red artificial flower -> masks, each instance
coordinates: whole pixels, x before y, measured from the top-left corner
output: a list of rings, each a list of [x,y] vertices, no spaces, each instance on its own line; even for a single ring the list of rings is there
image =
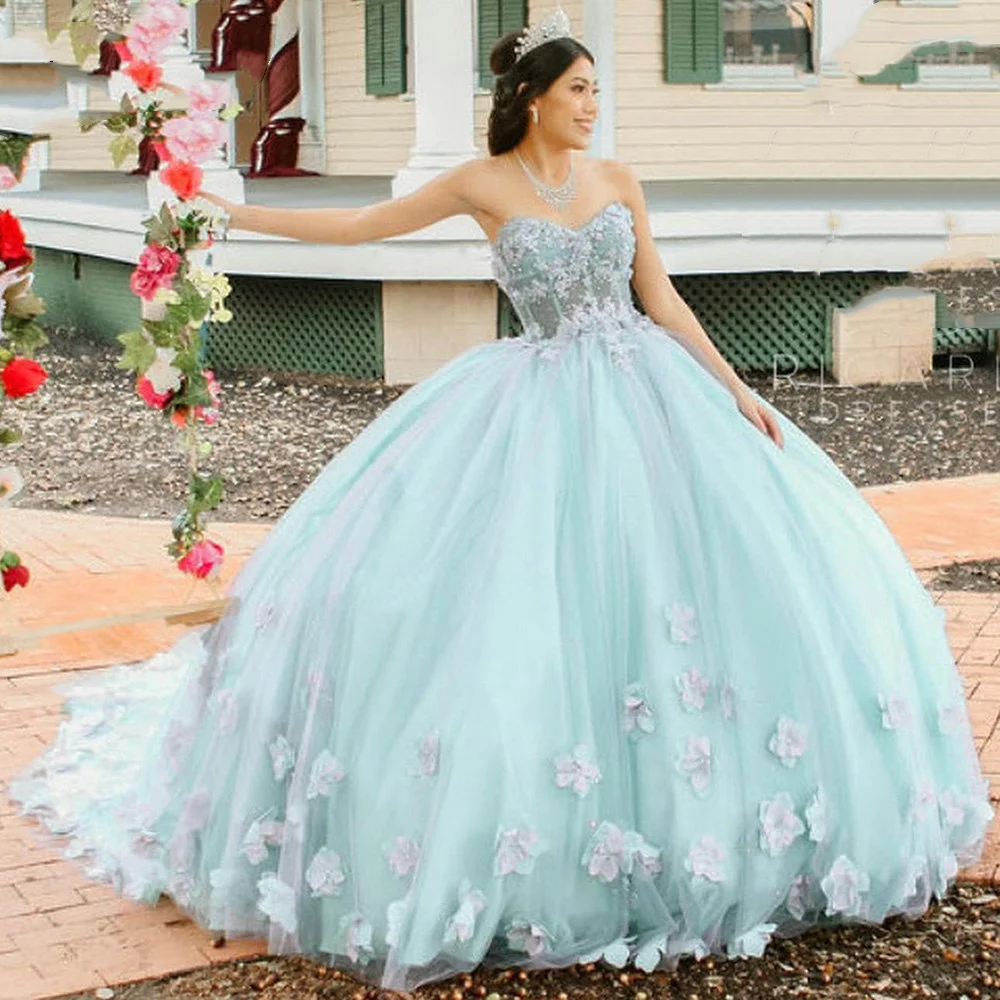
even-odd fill
[[[127,40],[121,40],[113,43],[113,47],[119,57],[121,63],[126,63],[132,60],[133,57],[128,45]]]
[[[136,268],[130,277],[130,286],[134,294],[147,301],[151,301],[160,287],[170,289],[181,264],[181,256],[167,247],[154,243],[146,246],[141,254]]]
[[[140,90],[146,92],[153,90],[158,86],[163,77],[163,69],[155,63],[133,60],[124,68],[125,74],[129,76]]]
[[[181,405],[174,408],[170,414],[172,422],[180,429],[184,429],[187,423],[190,407],[186,405]]]
[[[29,581],[30,575],[28,568],[22,564],[20,564],[10,567],[4,568],[0,573],[4,589],[7,593],[17,586],[25,587]]]
[[[154,408],[162,410],[174,394],[171,390],[165,393],[157,393],[151,382],[145,375],[138,377],[136,384],[137,393],[148,405]]]
[[[48,376],[44,368],[37,362],[31,359],[20,357],[13,357],[0,372],[0,376],[6,396],[10,398],[24,397],[32,394],[44,383]]]
[[[25,244],[25,235],[19,221],[10,210],[5,210],[0,213],[0,261],[6,270],[12,270],[29,263],[34,259]]]
[[[196,420],[200,420],[210,426],[216,423],[219,413],[221,388],[211,369],[204,369],[202,373],[205,377],[207,382],[207,390],[211,399],[211,404],[207,407],[199,405],[194,407],[194,416]]]
[[[211,577],[217,573],[223,560],[224,549],[216,543],[209,540],[202,540],[194,545],[184,557],[178,561],[177,565],[179,569],[200,579]]]
[[[203,178],[203,170],[197,165],[188,161],[178,160],[172,160],[164,167],[160,169],[159,175],[163,182],[170,187],[181,200],[191,200],[200,189]]]

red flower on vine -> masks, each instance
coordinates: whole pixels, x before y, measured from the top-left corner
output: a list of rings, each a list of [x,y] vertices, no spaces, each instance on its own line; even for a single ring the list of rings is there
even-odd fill
[[[26,246],[25,235],[19,221],[10,210],[0,211],[0,261],[6,270],[12,270],[32,262],[33,256]]]
[[[195,164],[187,161],[174,159],[159,171],[159,175],[163,182],[170,187],[181,200],[191,200],[202,186],[203,172],[201,168]]]
[[[155,90],[162,80],[163,76],[163,69],[156,63],[133,60],[124,67],[125,74],[130,77],[139,89],[144,92]]]
[[[16,586],[24,587],[28,584],[30,577],[30,573],[27,567],[19,563],[17,565],[8,567],[0,570],[0,574],[5,592],[11,591]]]
[[[148,378],[142,375],[137,381],[136,386],[138,395],[151,407],[162,410],[170,400],[174,394],[172,391],[161,393],[157,392]]]
[[[13,357],[0,372],[0,377],[6,397],[17,398],[32,395],[46,380],[48,375],[45,369],[37,362],[32,359],[21,357]]]
[[[196,543],[183,558],[179,560],[177,564],[179,569],[200,579],[212,577],[218,572],[223,560],[224,550],[220,545],[210,540],[203,540]]]

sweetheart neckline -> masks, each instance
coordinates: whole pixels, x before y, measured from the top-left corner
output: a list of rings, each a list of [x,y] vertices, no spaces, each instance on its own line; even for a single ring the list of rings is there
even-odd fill
[[[506,230],[514,223],[518,221],[532,221],[549,224],[557,228],[573,234],[578,234],[584,231],[613,207],[620,206],[632,217],[632,210],[622,199],[614,199],[608,202],[595,212],[584,222],[577,226],[571,226],[543,216],[525,215],[514,215],[505,220],[498,229],[495,238],[490,243],[491,248],[495,248]]]

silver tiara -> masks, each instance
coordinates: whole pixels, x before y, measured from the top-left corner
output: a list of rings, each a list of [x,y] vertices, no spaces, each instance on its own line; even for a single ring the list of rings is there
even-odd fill
[[[565,11],[560,6],[551,12],[535,25],[525,28],[515,45],[515,62],[519,60],[526,54],[543,43],[562,37],[573,37],[569,18]]]

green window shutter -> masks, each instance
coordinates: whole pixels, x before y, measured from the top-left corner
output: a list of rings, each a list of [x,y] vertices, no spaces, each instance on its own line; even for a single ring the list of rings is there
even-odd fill
[[[400,94],[406,92],[406,25],[405,0],[365,0],[365,31],[366,93],[380,95]]]
[[[490,89],[494,86],[495,78],[489,67],[489,59],[492,48],[498,39],[509,32],[522,29],[527,24],[527,0],[478,0],[477,21],[478,82],[481,87]]]
[[[722,0],[663,0],[663,20],[664,80],[673,83],[719,82],[722,78],[723,50],[723,19]]]

